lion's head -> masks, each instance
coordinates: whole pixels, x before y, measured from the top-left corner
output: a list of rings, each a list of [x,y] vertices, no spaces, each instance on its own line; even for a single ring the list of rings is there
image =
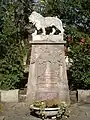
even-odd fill
[[[32,22],[34,24],[44,18],[43,17],[42,15],[41,15],[35,11],[33,11],[31,15],[29,17],[29,22]]]

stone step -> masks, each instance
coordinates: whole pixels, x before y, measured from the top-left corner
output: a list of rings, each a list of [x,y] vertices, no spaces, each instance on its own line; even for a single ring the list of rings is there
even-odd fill
[[[26,95],[19,95],[19,102],[25,102],[26,100]]]
[[[70,100],[72,104],[77,103],[77,91],[70,91]]]

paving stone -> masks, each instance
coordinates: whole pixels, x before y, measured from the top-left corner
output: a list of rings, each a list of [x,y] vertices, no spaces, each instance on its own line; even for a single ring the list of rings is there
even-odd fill
[[[0,114],[0,120],[41,120],[40,118],[32,116],[31,114],[30,116],[29,106],[25,103],[19,103],[15,104],[17,103],[9,104],[11,103],[7,104],[5,103],[3,112],[1,113]],[[66,119],[64,118],[60,120],[90,120],[90,104],[75,104],[77,105],[72,105],[70,108],[71,112],[70,115],[70,117]],[[49,120],[51,119],[46,119]]]

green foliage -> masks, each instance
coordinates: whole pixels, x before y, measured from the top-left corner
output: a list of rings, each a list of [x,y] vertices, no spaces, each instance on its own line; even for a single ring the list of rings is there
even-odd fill
[[[24,18],[19,18],[22,15],[18,13],[25,8],[23,8],[23,4],[20,8],[19,5],[22,4],[20,1],[13,3],[7,3],[5,7],[6,9],[5,11],[2,7],[2,6],[0,7],[1,11],[0,12],[2,13],[3,25],[2,30],[0,34],[0,89],[14,89],[19,87],[20,81],[21,81],[23,77],[24,69],[23,60],[26,53],[26,48],[27,48],[26,44],[24,40],[24,33],[25,29],[24,29],[26,22],[25,23]],[[16,8],[18,11],[17,7],[18,8],[21,10],[16,12]],[[26,15],[24,14],[24,12],[22,16]],[[16,17],[17,15],[18,17]],[[16,19],[18,18],[18,20]]]
[[[68,54],[71,59],[72,57],[73,61],[72,66],[70,68],[68,72],[69,84],[75,88],[75,89],[77,88],[81,89],[79,88],[83,89],[81,88],[85,89],[89,89],[90,87],[90,40],[89,38],[85,40],[83,41],[85,42],[79,41],[81,42],[73,43],[74,44],[70,45],[70,49],[71,49]]]

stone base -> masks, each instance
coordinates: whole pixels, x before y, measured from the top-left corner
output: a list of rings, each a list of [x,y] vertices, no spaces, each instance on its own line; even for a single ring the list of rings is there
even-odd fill
[[[40,35],[35,35],[37,36],[33,36],[33,40],[31,43],[32,46],[31,57],[29,71],[29,75],[27,89],[27,98],[28,102],[32,104],[34,100],[45,100],[50,99],[48,100],[57,99],[61,102],[64,101],[68,103],[69,104],[70,102],[69,93],[67,77],[66,68],[65,60],[64,45],[65,41],[61,41],[60,36],[61,35],[57,35],[47,36],[49,35],[44,36]],[[42,41],[38,39],[40,39],[41,36]]]

